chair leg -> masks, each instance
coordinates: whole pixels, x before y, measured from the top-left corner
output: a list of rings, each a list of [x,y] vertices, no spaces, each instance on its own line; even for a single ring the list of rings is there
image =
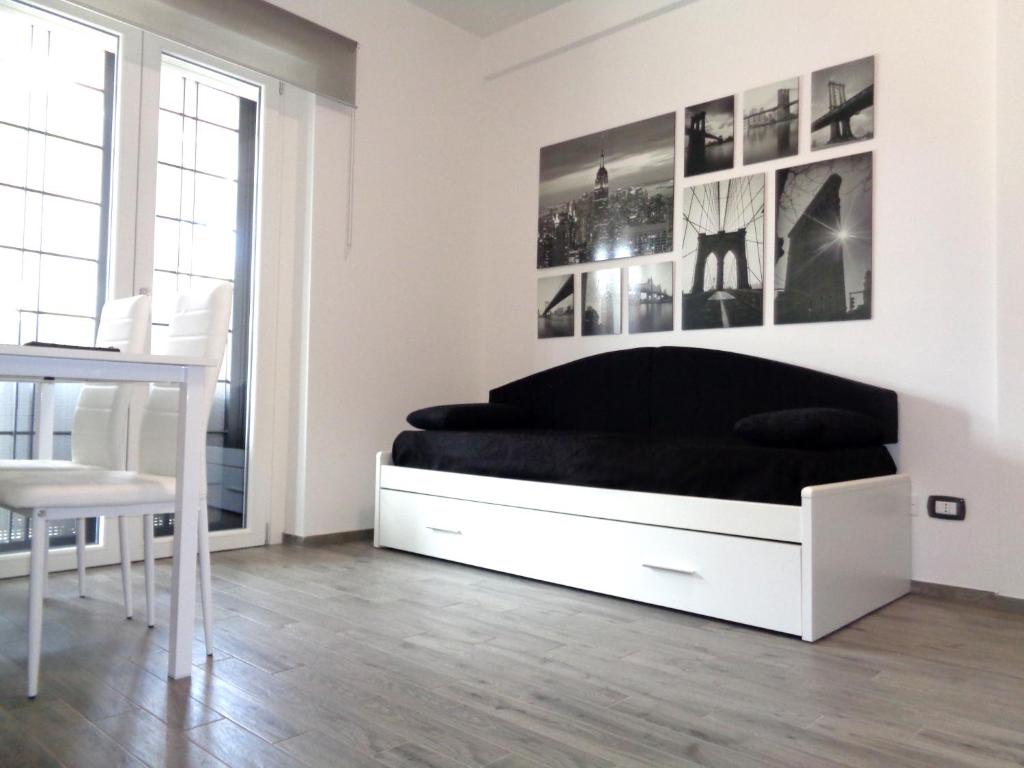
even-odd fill
[[[42,574],[42,594],[44,599],[48,597],[49,554],[49,535],[48,526],[44,525],[42,540],[44,544],[43,554]]]
[[[45,585],[45,554],[47,546],[47,528],[45,511],[37,510],[32,513],[31,521],[32,529],[30,563],[28,641],[28,667],[27,694],[28,698],[35,698],[38,692],[38,684],[42,636],[43,595]]]
[[[119,543],[121,556],[121,567],[125,612],[126,618],[130,620],[133,616],[133,605],[131,581],[131,560],[129,548],[129,537],[126,517],[120,516],[118,522]]]
[[[151,513],[142,517],[144,529],[144,563],[145,579],[147,624],[150,628],[155,626],[155,575],[154,552],[154,517]]]
[[[200,580],[205,646],[207,656],[212,656],[214,652],[213,635],[213,611],[210,558],[209,537],[208,508],[204,497],[200,506],[198,525],[198,545]]]
[[[86,544],[87,522],[86,518],[78,518],[76,526],[76,554],[79,597],[85,598]]]

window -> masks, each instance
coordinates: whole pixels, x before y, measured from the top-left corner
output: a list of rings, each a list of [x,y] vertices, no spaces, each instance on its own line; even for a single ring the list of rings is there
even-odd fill
[[[33,340],[92,345],[97,321],[106,293],[114,84],[118,38],[55,16],[0,6],[0,343],[22,343]],[[0,458],[31,458],[33,448],[33,384],[0,382]],[[79,385],[56,385],[54,458],[70,458],[70,427]],[[23,519],[0,509],[0,552],[28,547]],[[50,526],[55,545],[73,544],[75,531],[73,520]],[[95,524],[91,524],[90,541],[96,542]]]

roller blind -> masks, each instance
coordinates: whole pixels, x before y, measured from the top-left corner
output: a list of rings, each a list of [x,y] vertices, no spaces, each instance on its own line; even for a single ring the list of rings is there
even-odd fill
[[[73,0],[77,4],[113,18],[300,87],[306,90],[355,107],[357,42],[262,0]]]

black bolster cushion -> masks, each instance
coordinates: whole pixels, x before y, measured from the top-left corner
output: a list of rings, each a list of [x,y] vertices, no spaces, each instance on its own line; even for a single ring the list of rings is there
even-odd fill
[[[839,408],[816,407],[779,410],[755,414],[740,419],[735,423],[734,430],[737,435],[750,442],[766,446],[813,449],[818,448],[847,448],[884,445],[884,430],[880,421],[861,413]]]
[[[530,413],[522,408],[513,405],[493,403],[472,403],[434,406],[417,410],[407,416],[408,423],[413,427],[426,430],[439,430],[462,431],[514,429],[530,426]]]

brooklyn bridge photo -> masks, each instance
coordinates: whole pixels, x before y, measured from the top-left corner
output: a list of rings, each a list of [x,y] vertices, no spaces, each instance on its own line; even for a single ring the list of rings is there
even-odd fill
[[[793,78],[746,91],[743,98],[744,142],[743,159],[745,164],[757,163],[795,155],[798,151],[799,115],[799,78]]]
[[[863,153],[776,171],[776,188],[775,323],[792,323],[868,319],[872,310],[872,153]]]
[[[820,70],[812,74],[811,121],[812,149],[819,149],[845,143],[870,139],[874,137],[874,57],[872,56]]]
[[[732,168],[734,163],[734,125],[735,97],[729,96],[686,108],[685,113],[686,143],[684,175],[688,177]]]
[[[664,262],[631,266],[628,270],[628,281],[629,333],[673,331],[674,265],[670,260]]]
[[[765,178],[762,173],[717,182],[713,182],[685,189],[683,198],[682,325],[683,330],[761,325],[763,321],[763,260],[764,242]]]
[[[537,311],[538,338],[568,337],[574,335],[574,276],[573,274],[538,279]]]
[[[542,148],[540,152],[540,178],[537,253],[537,268],[543,268],[670,252],[673,244],[674,169],[675,165],[675,113],[670,113]]]

